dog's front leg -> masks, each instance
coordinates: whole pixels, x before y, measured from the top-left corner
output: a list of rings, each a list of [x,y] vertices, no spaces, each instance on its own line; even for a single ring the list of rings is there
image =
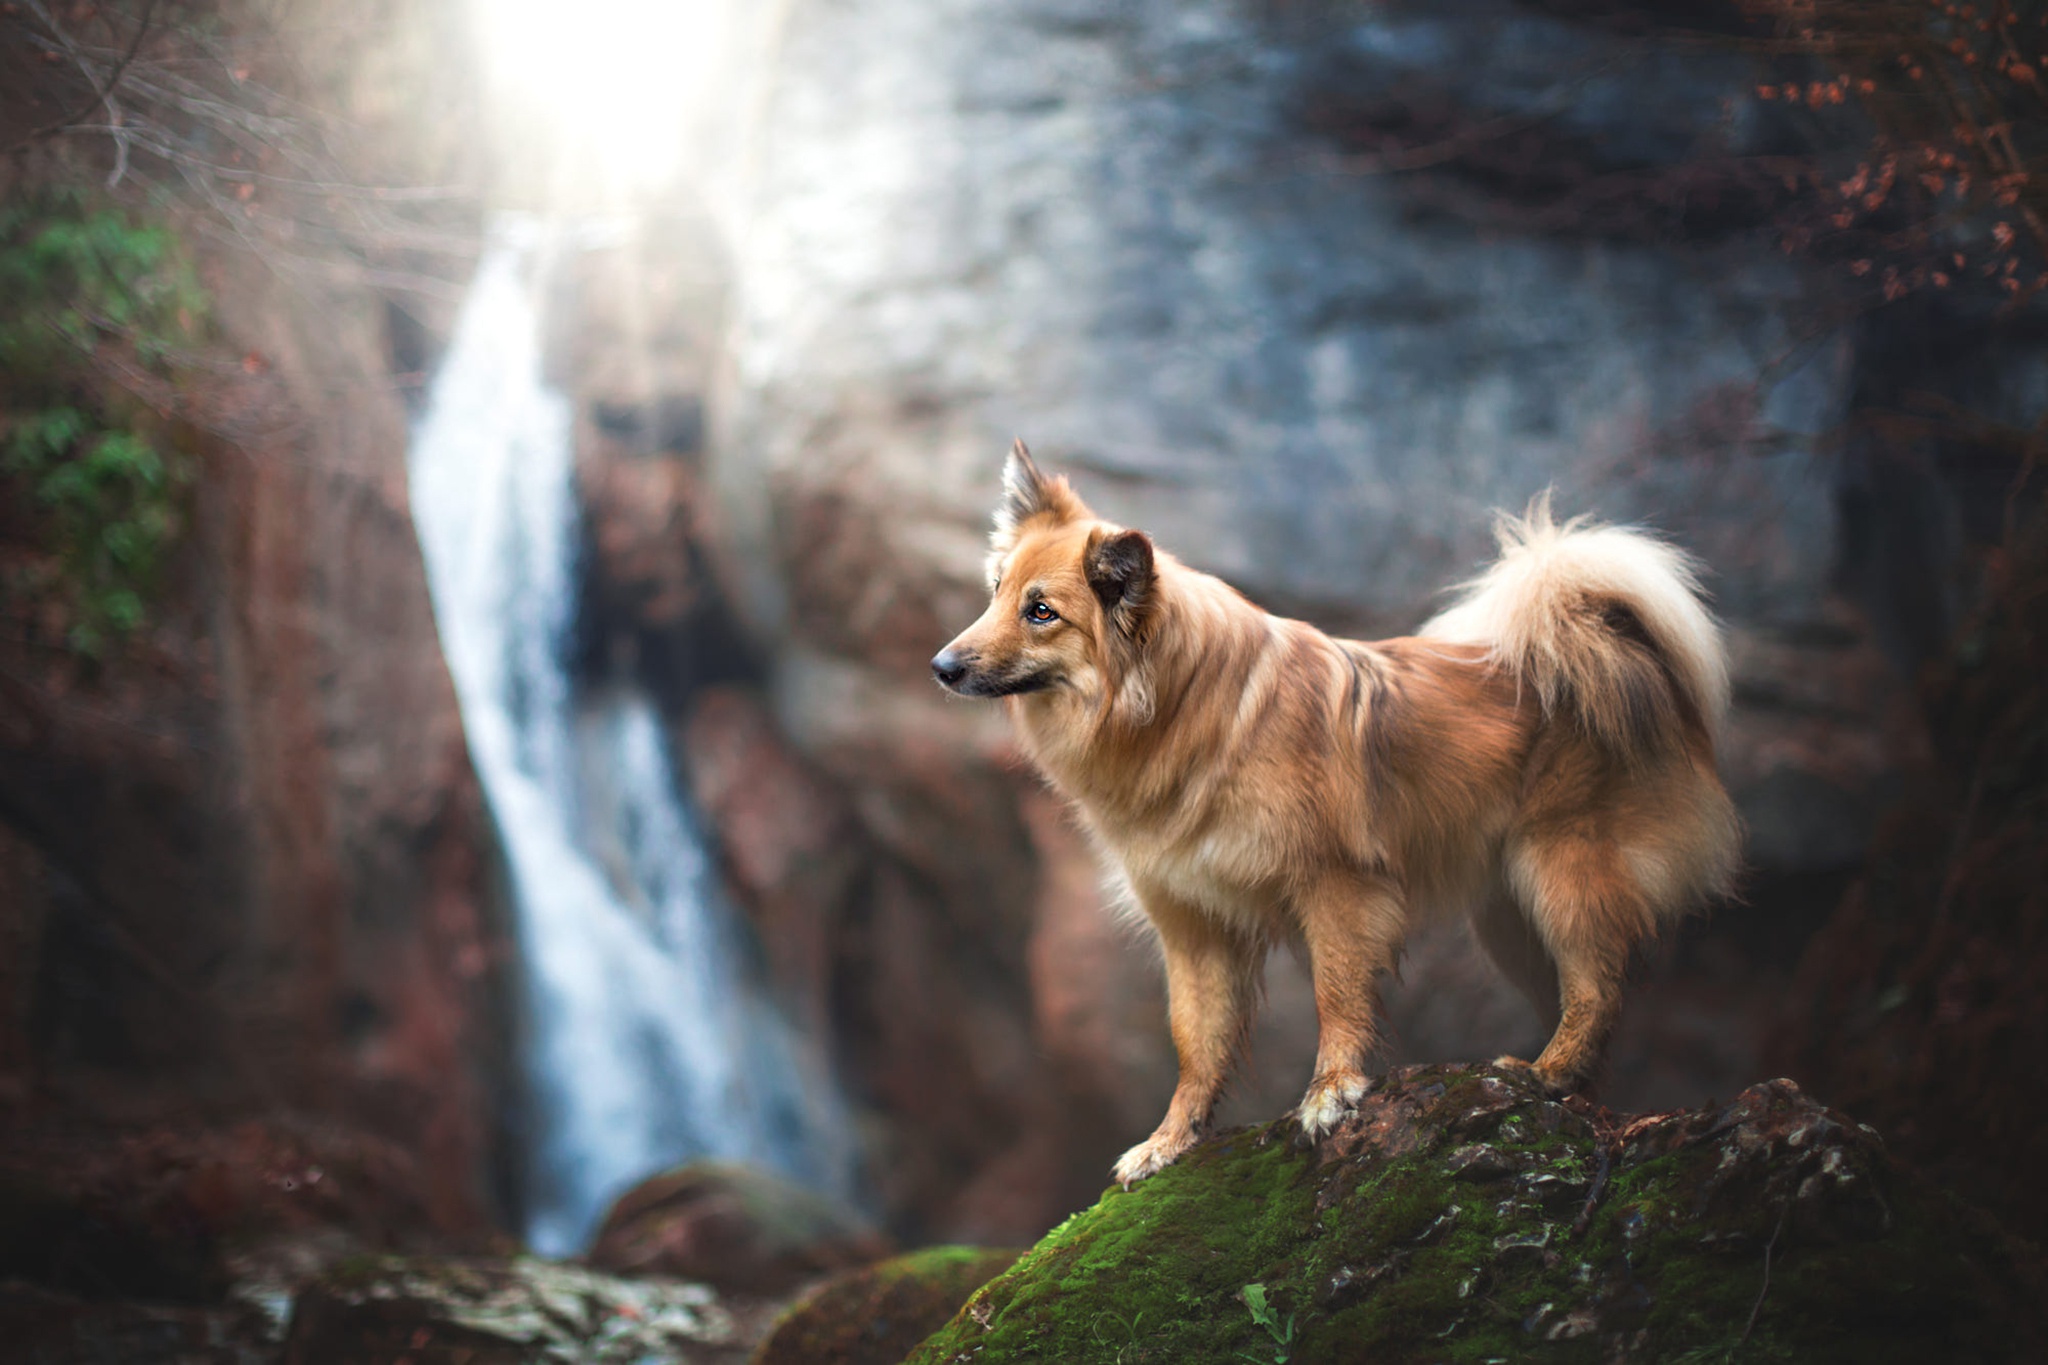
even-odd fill
[[[1315,1140],[1335,1127],[1344,1114],[1353,1109],[1369,1088],[1363,1065],[1378,1045],[1379,974],[1394,965],[1405,928],[1405,905],[1397,889],[1381,878],[1334,873],[1313,884],[1295,903],[1308,951],[1318,1016],[1319,1042],[1314,1076],[1297,1113],[1306,1136]]]
[[[1179,1062],[1179,1079],[1166,1116],[1149,1139],[1126,1152],[1114,1167],[1114,1178],[1126,1188],[1172,1163],[1200,1138],[1221,1093],[1249,1025],[1263,958],[1261,945],[1249,936],[1222,924],[1196,908],[1140,890],[1140,900],[1159,933],[1164,952],[1169,994],[1170,1022]]]

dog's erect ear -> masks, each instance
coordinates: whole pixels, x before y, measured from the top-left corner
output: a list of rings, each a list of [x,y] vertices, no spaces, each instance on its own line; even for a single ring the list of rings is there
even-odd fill
[[[1113,620],[1127,631],[1134,627],[1150,596],[1155,572],[1153,544],[1142,531],[1127,530],[1111,534],[1104,534],[1092,541],[1087,554],[1085,570],[1089,584]]]
[[[1044,517],[1059,525],[1092,517],[1092,513],[1071,488],[1065,476],[1047,476],[1037,468],[1022,440],[1015,441],[1004,469],[1004,497],[995,514],[986,572],[991,588],[996,584],[1004,558],[1014,549],[1026,523]]]
[[[1037,467],[1023,441],[1016,439],[1006,461],[1003,476],[1004,497],[996,515],[999,530],[1013,530],[1034,516],[1049,509],[1050,497],[1049,482]]]
[[[1013,536],[1024,523],[1037,516],[1050,515],[1060,523],[1092,515],[1071,488],[1066,477],[1041,473],[1021,439],[1014,441],[1004,468],[1004,498],[995,515],[996,538]]]

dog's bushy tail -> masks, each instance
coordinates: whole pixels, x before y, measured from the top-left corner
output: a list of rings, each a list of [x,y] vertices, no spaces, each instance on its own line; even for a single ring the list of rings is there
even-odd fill
[[[1719,628],[1703,603],[1697,563],[1681,550],[1640,530],[1590,524],[1583,518],[1557,523],[1546,492],[1520,518],[1502,514],[1495,525],[1501,552],[1496,563],[1463,587],[1459,600],[1420,629],[1422,636],[1490,647],[1496,660],[1534,690],[1548,711],[1570,711],[1602,743],[1625,754],[1659,746],[1694,725],[1713,735],[1726,710],[1729,690],[1727,659]]]

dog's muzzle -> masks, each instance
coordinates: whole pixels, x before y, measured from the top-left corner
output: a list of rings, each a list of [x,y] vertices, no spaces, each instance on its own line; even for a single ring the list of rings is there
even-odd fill
[[[970,657],[949,648],[936,655],[931,662],[933,674],[939,683],[950,689],[956,687],[968,674]]]

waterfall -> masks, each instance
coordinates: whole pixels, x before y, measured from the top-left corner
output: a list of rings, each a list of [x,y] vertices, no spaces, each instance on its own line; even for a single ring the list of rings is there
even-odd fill
[[[580,1250],[609,1200],[638,1178],[691,1155],[746,1158],[828,1192],[844,1193],[851,1159],[824,1070],[768,1002],[742,932],[723,899],[690,811],[677,792],[665,730],[652,699],[630,679],[580,688],[566,666],[576,600],[577,526],[569,403],[542,380],[540,290],[561,234],[540,220],[505,217],[494,226],[409,455],[411,498],[443,645],[456,686],[469,744],[508,862],[524,996],[522,1049],[533,1103],[526,1201],[528,1243],[545,1255]]]

